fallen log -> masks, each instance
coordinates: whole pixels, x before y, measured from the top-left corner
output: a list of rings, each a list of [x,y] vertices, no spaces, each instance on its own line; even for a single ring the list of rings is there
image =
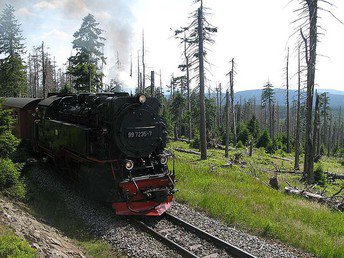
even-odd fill
[[[335,180],[337,179],[344,180],[344,175],[342,174],[337,174],[328,172],[324,172],[324,173],[327,177],[328,180]]]
[[[319,201],[317,202],[322,202],[327,198],[321,195],[310,192],[304,190],[300,190],[296,188],[289,187],[285,187],[285,191],[286,193],[291,194],[303,196],[309,199]]]
[[[273,155],[270,155],[271,158],[277,159],[290,162],[293,162],[293,160],[291,159],[281,157]]]
[[[174,141],[176,140],[182,142],[190,143],[190,140],[188,139],[178,138],[176,139],[172,137],[168,137],[169,140]]]
[[[176,148],[173,150],[180,152],[191,154],[197,155],[201,155],[201,153],[193,150],[188,150],[180,148]]]

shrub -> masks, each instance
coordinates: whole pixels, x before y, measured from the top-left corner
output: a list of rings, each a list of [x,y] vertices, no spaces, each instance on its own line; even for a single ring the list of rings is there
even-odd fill
[[[244,148],[244,146],[241,140],[239,140],[236,146],[236,148]]]
[[[326,181],[325,178],[325,176],[322,165],[321,164],[317,166],[314,172],[314,178],[316,183],[318,183],[318,185],[324,186]]]
[[[17,147],[19,143],[19,141],[10,131],[6,131],[0,135],[0,158],[8,158],[12,157],[12,156],[16,150]]]
[[[1,229],[0,232],[0,257],[28,257],[26,258],[33,257],[39,257],[37,256],[37,252],[35,249],[31,248],[28,242],[21,238],[17,236],[12,232],[8,230]]]
[[[256,145],[259,148],[263,147],[266,148],[267,148],[267,147],[271,142],[271,140],[269,134],[267,130],[265,130],[261,136],[260,136]]]
[[[17,167],[16,166],[10,159],[1,159],[0,162],[0,190],[3,190],[7,188],[11,187],[19,181],[19,178],[20,174]]]
[[[250,135],[250,133],[246,125],[242,123],[241,123],[238,129],[239,129],[238,132],[238,141],[241,141],[242,143],[242,144],[246,145],[249,139]]]
[[[199,149],[200,147],[200,137],[199,135],[195,135],[194,139],[192,140],[191,140],[190,144],[189,144],[191,148]]]

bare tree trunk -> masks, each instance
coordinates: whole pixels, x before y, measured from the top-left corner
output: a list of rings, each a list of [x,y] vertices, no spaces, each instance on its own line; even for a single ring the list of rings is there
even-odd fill
[[[155,89],[155,72],[153,71],[151,71],[151,87],[150,85],[151,91],[151,97],[154,97],[154,91],[155,93],[154,87]]]
[[[233,123],[233,129],[234,137],[233,141],[234,147],[237,143],[237,139],[236,122],[236,116],[235,107],[234,100],[235,102],[234,93],[234,59],[232,59],[231,62],[232,68],[231,66],[230,77],[230,91],[231,103],[231,107]]]
[[[230,130],[229,119],[229,109],[230,103],[229,96],[229,92],[227,89],[226,96],[226,104],[225,108],[226,108],[225,112],[226,116],[226,130],[225,149],[225,157],[228,158],[229,141]]]
[[[318,5],[317,7],[318,0],[306,0],[308,10],[310,30],[309,43],[302,33],[302,29],[301,32],[302,36],[305,43],[306,52],[307,70],[307,90],[306,113],[306,126],[305,135],[306,139],[305,144],[305,153],[304,172],[306,175],[308,183],[314,183],[314,148],[312,140],[312,121],[314,88],[315,78],[316,57],[317,41],[317,17]]]
[[[316,92],[315,114],[314,121],[313,144],[313,146],[316,146],[317,140],[319,139],[318,135],[320,134],[320,116],[319,109],[320,101],[320,97]]]
[[[145,91],[145,44],[144,35],[144,31],[142,31],[142,92],[144,95]]]
[[[288,49],[287,59],[286,72],[286,92],[287,114],[286,122],[287,130],[287,153],[290,153],[290,113],[289,96],[289,47]]]
[[[203,39],[204,41],[203,34],[203,11],[200,7],[198,10],[198,38],[199,42],[198,53],[199,62],[200,96],[200,143],[201,159],[203,160],[207,159],[207,150],[206,129],[205,99],[204,92],[205,85],[204,70],[204,50]]]
[[[46,74],[45,59],[44,46],[44,42],[42,42],[41,50],[42,60],[42,80],[43,94],[43,98],[46,98]]]
[[[324,104],[323,108],[324,124],[323,138],[323,142],[324,146],[328,146],[328,141],[327,143],[328,138],[327,134],[328,126],[327,121],[328,123],[327,118],[328,114],[327,113],[327,95],[328,94],[324,93],[324,101],[323,105]]]
[[[184,31],[184,54],[186,65],[186,81],[187,93],[188,105],[189,127],[189,140],[193,139],[192,138],[192,126],[191,111],[190,86],[190,82],[189,59],[187,52],[187,44],[186,35]]]
[[[300,133],[301,127],[300,129],[300,124],[301,102],[301,64],[300,49],[300,45],[298,48],[298,92],[297,109],[296,126],[295,145],[295,161],[294,168],[295,170],[299,170],[300,168],[300,157],[299,159],[300,153]]]
[[[137,81],[138,93],[141,93],[141,85],[140,81],[141,82],[140,78],[141,74],[140,69],[140,59],[139,52],[138,50],[137,59],[138,57],[137,70],[138,74],[137,75]]]
[[[329,130],[327,142],[327,154],[328,158],[330,156],[331,146],[331,135],[333,130],[332,126],[333,128],[333,120],[332,122],[333,118],[331,114],[330,121]]]

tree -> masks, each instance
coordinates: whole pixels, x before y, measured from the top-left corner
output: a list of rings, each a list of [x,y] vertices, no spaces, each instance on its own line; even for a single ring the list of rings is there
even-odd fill
[[[275,101],[274,100],[274,90],[272,84],[269,82],[268,82],[263,86],[262,97],[261,95],[262,106],[265,110],[265,114],[267,113],[266,109],[268,106],[269,118],[269,129],[270,137],[273,138],[274,138],[273,131],[273,127],[274,113],[272,109]],[[267,120],[267,118],[264,119]]]
[[[182,115],[185,105],[185,100],[181,93],[178,92],[175,97],[172,101],[170,111],[171,109],[172,121],[174,121],[174,135],[175,141],[180,135],[180,130]]]
[[[260,129],[259,125],[258,120],[257,120],[255,115],[253,115],[247,126],[248,129],[252,137],[256,140],[257,140],[260,134]]]
[[[301,59],[300,46],[298,46],[298,88],[297,111],[296,122],[295,141],[295,159],[294,168],[295,170],[299,170],[300,168],[300,145],[301,135],[300,137],[301,131],[301,83]]]
[[[75,86],[74,86],[77,91],[87,91],[91,92],[96,89],[98,90],[102,88],[101,84],[103,75],[101,70],[99,67],[99,63],[105,63],[105,58],[102,52],[102,48],[104,45],[105,38],[101,36],[103,30],[98,27],[99,25],[92,14],[88,14],[83,20],[82,24],[79,30],[74,33],[73,48],[77,51],[76,55],[70,57],[70,61],[71,65],[68,68],[68,72],[75,77],[74,82]]]
[[[14,15],[15,10],[12,5],[7,5],[0,16],[0,54],[4,54],[8,57],[19,56],[24,53],[24,45],[22,42],[24,39],[22,35],[22,31],[20,29],[20,25]]]
[[[1,96],[8,97],[18,97],[26,94],[26,74],[25,67],[22,60],[21,56],[24,52],[24,46],[22,42],[24,39],[22,33],[20,29],[20,25],[16,19],[14,15],[14,9],[11,5],[7,5],[0,16],[0,54],[6,57],[0,60],[0,90]]]
[[[19,97],[23,96],[26,92],[27,83],[26,80],[26,73],[25,68],[20,57],[14,56],[8,57],[6,61],[2,62],[0,66],[0,96],[7,97]]]
[[[286,119],[287,133],[287,153],[290,153],[290,113],[289,96],[289,47],[288,49],[286,65],[286,97],[287,115]]]

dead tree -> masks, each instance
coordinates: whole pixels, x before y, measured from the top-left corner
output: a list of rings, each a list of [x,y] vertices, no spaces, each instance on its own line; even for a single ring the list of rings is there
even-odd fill
[[[236,145],[237,143],[237,137],[236,124],[237,118],[236,120],[236,115],[234,101],[235,101],[234,94],[234,66],[235,68],[234,57],[231,61],[231,70],[229,74],[230,78],[230,91],[231,103],[231,107],[233,126],[233,135],[234,133],[233,144]]]
[[[314,121],[314,125],[313,130],[314,128],[313,137],[313,146],[316,146],[319,139],[318,135],[320,134],[320,114],[319,110],[320,102],[320,97],[316,92],[315,114]],[[316,157],[313,159],[318,159],[321,157]]]
[[[229,97],[229,92],[227,89],[226,94],[226,103],[225,108],[226,120],[225,118],[226,124],[226,134],[225,145],[226,143],[225,152],[225,157],[228,158],[229,141],[230,128],[229,123],[229,108],[230,104]]]
[[[286,95],[287,113],[286,121],[287,131],[287,153],[290,153],[290,113],[289,96],[289,47],[288,49],[286,65]]]
[[[301,120],[300,122],[301,116],[300,118],[301,114],[301,62],[300,49],[300,45],[298,48],[298,86],[297,105],[297,111],[296,122],[295,141],[295,161],[294,168],[295,170],[299,170],[300,168],[300,144],[301,136],[300,138],[301,124]]]
[[[145,46],[144,31],[142,31],[142,87],[141,91],[144,95],[145,91],[145,74],[146,76],[145,69]]]

